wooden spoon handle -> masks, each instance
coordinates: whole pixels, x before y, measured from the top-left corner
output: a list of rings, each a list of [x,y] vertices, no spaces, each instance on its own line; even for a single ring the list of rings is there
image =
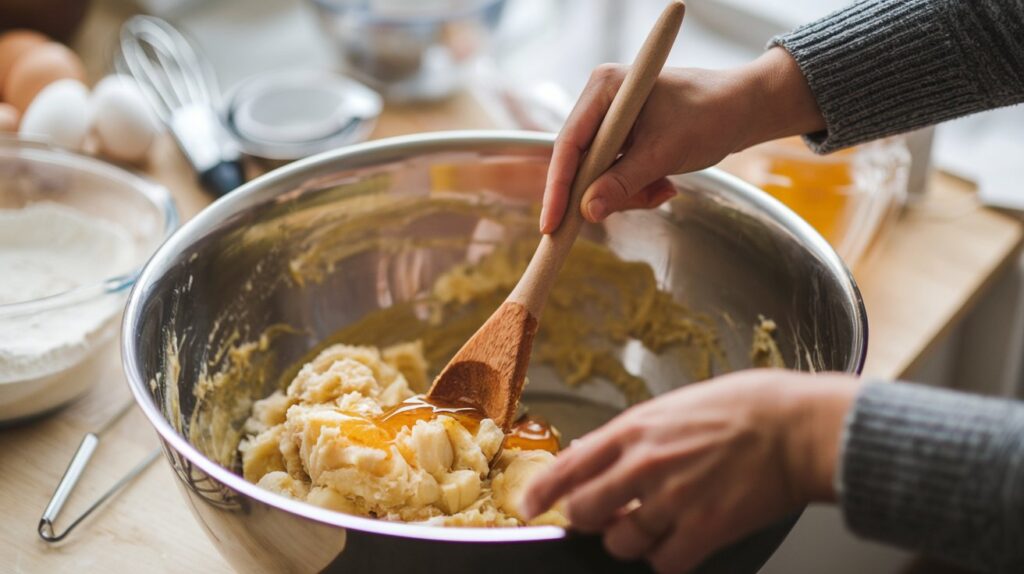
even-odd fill
[[[580,209],[582,197],[589,186],[613,164],[626,140],[663,67],[683,20],[686,5],[680,0],[673,0],[665,9],[646,39],[602,121],[589,150],[584,157],[573,182],[566,212],[562,222],[555,232],[543,237],[523,276],[506,301],[522,304],[535,318],[539,317],[552,286],[584,222]]]

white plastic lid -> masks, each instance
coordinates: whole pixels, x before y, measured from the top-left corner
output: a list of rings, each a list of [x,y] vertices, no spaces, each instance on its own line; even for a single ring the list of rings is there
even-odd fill
[[[229,98],[225,114],[225,122],[244,150],[251,155],[273,159],[296,159],[340,146],[362,141],[368,136],[383,106],[381,97],[368,87],[348,77],[321,71],[297,71],[262,74],[244,81],[235,88]]]

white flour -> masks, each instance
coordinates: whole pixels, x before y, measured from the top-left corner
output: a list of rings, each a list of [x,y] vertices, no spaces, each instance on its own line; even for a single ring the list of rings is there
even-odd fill
[[[58,294],[83,285],[98,285],[105,279],[128,272],[137,264],[137,252],[131,237],[124,229],[110,222],[59,204],[41,203],[18,210],[0,210],[0,384],[41,377],[77,365],[89,356],[93,344],[110,333],[124,300],[121,294],[96,296],[58,308],[14,315],[2,306]]]

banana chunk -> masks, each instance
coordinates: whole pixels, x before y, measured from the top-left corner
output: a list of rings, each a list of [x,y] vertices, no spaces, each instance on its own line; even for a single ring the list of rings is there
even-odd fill
[[[439,479],[451,469],[454,459],[453,449],[444,425],[436,421],[418,421],[413,428],[409,436],[408,447],[414,454],[419,467]]]
[[[515,526],[524,524],[517,504],[530,477],[554,461],[546,451],[507,450],[495,461],[506,436],[491,418],[479,420],[469,413],[431,410],[411,414],[404,402],[412,397],[410,382],[418,389],[427,386],[427,364],[421,343],[400,344],[382,351],[372,347],[331,345],[302,367],[288,387],[254,403],[239,450],[244,478],[274,492],[336,511],[381,519],[454,526]],[[564,524],[564,517],[555,510],[530,522]]]
[[[552,465],[555,457],[550,452],[543,450],[526,450],[512,449],[503,452],[497,464],[499,471],[494,477],[492,481],[493,498],[498,508],[508,514],[518,519],[524,520],[519,507],[530,481],[537,475]]]
[[[446,475],[440,485],[441,490],[440,507],[448,514],[458,513],[476,501],[481,491],[481,480],[478,474],[471,470],[456,470]]]

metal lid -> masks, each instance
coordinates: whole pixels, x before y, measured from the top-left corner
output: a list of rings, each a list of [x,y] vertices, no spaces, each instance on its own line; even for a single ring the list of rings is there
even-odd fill
[[[245,80],[233,89],[226,99],[224,114],[225,124],[247,154],[274,160],[294,160],[327,150],[366,140],[382,110],[382,99],[375,91],[350,78],[325,71],[289,71],[261,74]]]

